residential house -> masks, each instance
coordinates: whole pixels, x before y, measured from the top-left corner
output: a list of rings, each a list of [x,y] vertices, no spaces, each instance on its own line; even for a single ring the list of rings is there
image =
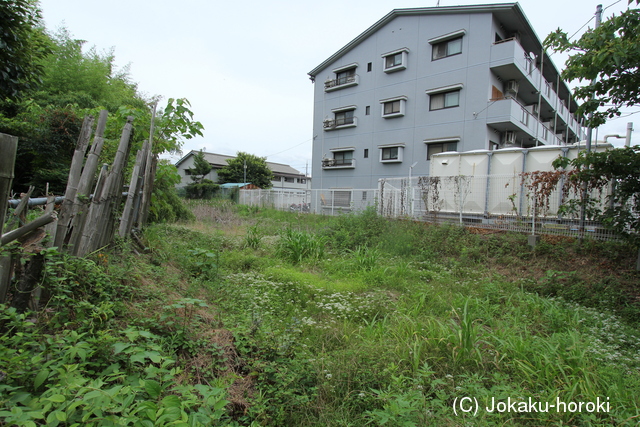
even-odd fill
[[[313,189],[374,189],[380,178],[428,175],[431,155],[452,151],[491,150],[505,148],[571,144],[583,138],[583,130],[575,113],[577,105],[518,3],[488,5],[395,9],[308,73],[315,85],[314,91]]]
[[[305,190],[309,189],[310,177],[309,177],[288,165],[277,163],[267,162],[267,167],[273,172],[274,178],[272,182],[274,189],[295,190]],[[191,178],[191,172],[194,167],[194,155],[199,151],[192,150],[175,163],[182,180],[176,187],[183,187],[194,181]],[[212,167],[211,172],[204,177],[217,183],[217,171],[227,165],[227,161],[236,157],[212,153],[203,152],[205,158]]]

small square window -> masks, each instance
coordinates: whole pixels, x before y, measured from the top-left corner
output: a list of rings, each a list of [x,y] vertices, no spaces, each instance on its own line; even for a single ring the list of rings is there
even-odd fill
[[[405,112],[405,104],[407,100],[407,96],[400,96],[398,97],[385,99],[380,101],[382,105],[382,117],[386,118],[390,118],[404,116]]]
[[[435,60],[451,56],[462,53],[462,37],[447,40],[439,43],[433,44],[432,56],[432,60]]]
[[[402,49],[387,53],[382,55],[383,61],[383,68],[385,73],[390,73],[406,69],[407,64],[408,50],[407,48],[402,48]]]
[[[385,68],[390,68],[398,66],[402,64],[402,53],[396,53],[398,54],[391,55],[386,57],[385,62]]]

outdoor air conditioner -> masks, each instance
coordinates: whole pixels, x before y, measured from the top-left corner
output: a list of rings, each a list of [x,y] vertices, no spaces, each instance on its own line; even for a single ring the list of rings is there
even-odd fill
[[[516,144],[516,135],[515,131],[506,131],[504,135],[504,145],[507,146],[512,146]]]
[[[515,94],[518,92],[519,86],[518,82],[515,80],[508,80],[506,84],[506,92]]]

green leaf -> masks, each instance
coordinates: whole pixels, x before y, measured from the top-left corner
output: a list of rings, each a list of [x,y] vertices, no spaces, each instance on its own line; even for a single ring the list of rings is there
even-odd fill
[[[144,383],[145,390],[149,395],[152,398],[156,398],[160,396],[162,390],[160,385],[157,381],[153,380],[145,380],[145,385]]]
[[[50,397],[46,398],[46,400],[57,403],[61,403],[65,401],[66,399],[67,398],[63,395],[59,394],[55,394]]]
[[[48,377],[50,372],[47,370],[41,370],[36,376],[34,380],[34,388],[37,389],[41,386]]]

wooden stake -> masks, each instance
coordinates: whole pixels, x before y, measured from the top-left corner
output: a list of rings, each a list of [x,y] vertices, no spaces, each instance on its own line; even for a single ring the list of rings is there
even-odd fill
[[[86,151],[90,140],[94,120],[94,116],[85,116],[72,160],[63,202],[60,211],[60,218],[57,225],[56,237],[54,239],[54,245],[62,249],[67,229],[71,221],[73,212],[73,205],[79,184]]]

